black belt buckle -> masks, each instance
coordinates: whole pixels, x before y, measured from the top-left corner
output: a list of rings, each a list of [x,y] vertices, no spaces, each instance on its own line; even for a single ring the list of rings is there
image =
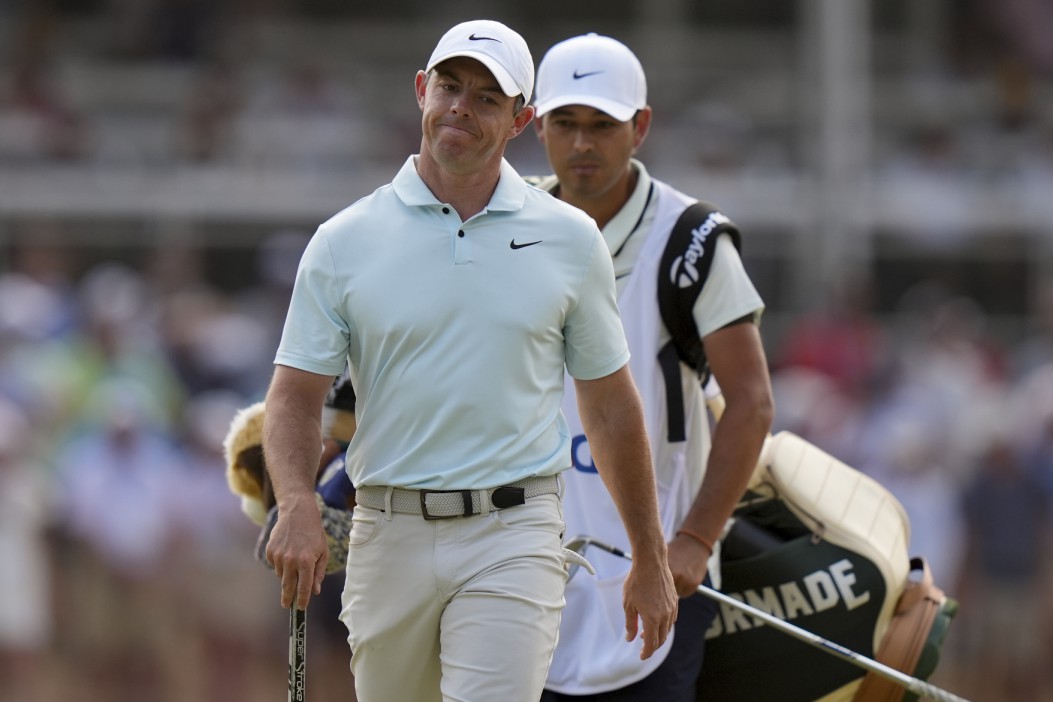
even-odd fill
[[[470,516],[477,513],[473,509],[472,499],[471,495],[473,491],[469,490],[431,490],[423,489],[418,491],[420,501],[422,517],[426,520],[439,520],[457,518],[466,516]],[[464,509],[463,513],[444,515],[433,515],[428,512],[426,501],[426,496],[433,493],[440,494],[455,493],[459,493],[462,498]]]
[[[525,504],[525,488],[521,487],[505,486],[494,489],[491,495],[491,503],[495,509],[500,509]]]

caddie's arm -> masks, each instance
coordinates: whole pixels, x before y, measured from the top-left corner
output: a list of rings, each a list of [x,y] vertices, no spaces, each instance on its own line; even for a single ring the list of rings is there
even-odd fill
[[[266,556],[281,581],[281,605],[305,610],[312,593],[319,594],[328,559],[328,549],[315,496],[315,484],[322,447],[321,409],[334,378],[277,364],[265,401],[266,408],[264,425],[263,448],[277,503],[278,517],[267,544]]]
[[[703,341],[711,372],[723,392],[725,408],[715,428],[703,483],[690,510],[669,547],[669,559],[678,594],[683,597],[694,593],[704,579],[712,545],[719,537],[736,504],[740,501],[755,467],[772,422],[774,410],[770,378],[758,326],[750,321],[739,321],[708,334]]]
[[[628,533],[633,560],[624,588],[624,606],[626,618],[626,641],[632,641],[639,635],[639,620],[643,622],[641,659],[647,659],[665,641],[677,616],[677,599],[667,559],[667,547],[660,523],[654,474],[641,401],[627,364],[611,375],[596,380],[575,380],[580,417],[599,473],[619,512]]]

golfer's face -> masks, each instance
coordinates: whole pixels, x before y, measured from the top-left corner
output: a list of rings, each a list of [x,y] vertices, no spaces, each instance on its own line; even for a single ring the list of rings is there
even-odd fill
[[[455,57],[436,66],[427,78],[426,83],[418,82],[418,100],[423,113],[422,124],[424,142],[433,157],[447,168],[455,172],[472,172],[483,163],[498,159],[503,155],[507,140],[519,133],[525,124],[517,127],[517,120],[513,112],[515,98],[506,96],[489,70],[478,61],[464,57]]]

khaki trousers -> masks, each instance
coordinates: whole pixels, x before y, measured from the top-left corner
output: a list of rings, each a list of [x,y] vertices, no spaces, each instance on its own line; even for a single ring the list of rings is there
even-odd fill
[[[564,526],[560,497],[545,495],[527,500],[525,504],[483,515],[430,521],[413,514],[392,514],[360,506],[355,508],[340,620],[348,627],[358,702],[538,702],[557,640],[566,574],[561,545]]]

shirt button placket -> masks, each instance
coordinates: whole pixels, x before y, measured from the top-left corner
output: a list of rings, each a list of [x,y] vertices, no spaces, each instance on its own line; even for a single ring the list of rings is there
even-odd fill
[[[466,233],[463,229],[459,229],[453,243],[454,251],[455,265],[463,265],[471,262],[471,240],[466,235]]]

